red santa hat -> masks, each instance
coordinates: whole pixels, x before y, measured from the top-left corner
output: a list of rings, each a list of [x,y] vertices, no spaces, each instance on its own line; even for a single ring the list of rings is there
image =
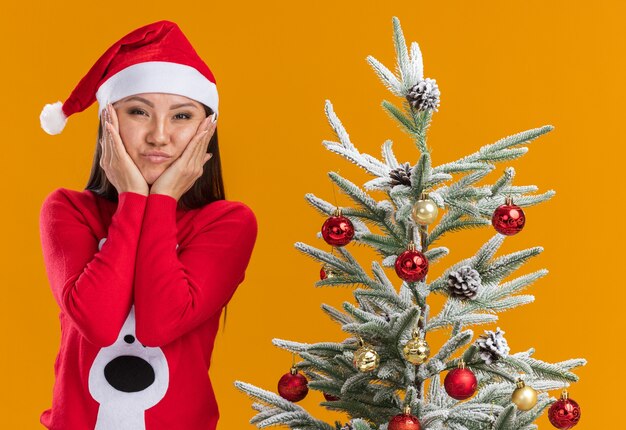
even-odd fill
[[[196,52],[177,24],[170,21],[162,20],[139,28],[126,35],[113,45],[101,56],[77,85],[63,104],[59,101],[45,106],[40,115],[41,127],[49,134],[60,134],[70,115],[84,110],[97,100],[99,104],[99,114],[107,103],[112,103],[131,95],[149,92],[171,93],[188,97],[209,107],[218,115],[218,96],[215,79],[209,68]]]

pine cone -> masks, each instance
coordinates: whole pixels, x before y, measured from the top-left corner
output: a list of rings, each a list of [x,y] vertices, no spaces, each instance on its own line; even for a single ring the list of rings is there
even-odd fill
[[[476,344],[478,347],[480,352],[480,356],[487,364],[491,364],[501,358],[507,356],[510,350],[506,340],[503,336],[504,332],[498,326],[496,332],[486,330],[484,334],[477,339]]]
[[[461,299],[473,299],[477,294],[478,290],[481,285],[481,281],[480,274],[476,270],[469,266],[463,266],[455,271],[453,271],[449,274],[447,283],[450,294]]]
[[[419,82],[410,89],[406,97],[408,101],[414,109],[421,110],[432,110],[437,111],[440,103],[440,92],[434,79],[426,78]]]
[[[389,174],[391,179],[390,183],[392,187],[402,184],[410,187],[411,185],[410,177],[411,173],[411,168],[410,163],[407,162],[397,168],[392,170]]]

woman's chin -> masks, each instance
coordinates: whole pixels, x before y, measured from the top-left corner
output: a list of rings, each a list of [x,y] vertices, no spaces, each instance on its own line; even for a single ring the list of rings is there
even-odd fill
[[[148,171],[141,172],[148,185],[151,186],[159,177],[164,171],[164,169],[148,169]]]

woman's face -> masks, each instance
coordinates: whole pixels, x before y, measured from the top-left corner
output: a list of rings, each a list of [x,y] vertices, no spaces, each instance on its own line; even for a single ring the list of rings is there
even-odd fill
[[[202,104],[184,96],[162,93],[143,93],[126,97],[113,104],[118,118],[120,136],[128,153],[139,169],[149,186],[181,155],[195,133],[200,123],[207,116]],[[155,151],[165,153],[168,158],[152,157],[146,155]]]

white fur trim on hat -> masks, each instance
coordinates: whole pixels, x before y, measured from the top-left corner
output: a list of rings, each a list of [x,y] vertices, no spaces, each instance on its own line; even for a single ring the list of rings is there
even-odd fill
[[[52,135],[60,134],[64,128],[67,122],[67,118],[62,109],[63,104],[60,100],[55,103],[45,105],[40,115],[40,123],[43,130]]]
[[[130,95],[153,92],[170,93],[184,96],[202,103],[211,108],[214,112],[218,112],[218,96],[216,85],[193,67],[177,63],[153,61],[151,62],[144,62],[132,65],[120,71],[105,81],[96,92],[100,112],[109,103],[113,103]]]

